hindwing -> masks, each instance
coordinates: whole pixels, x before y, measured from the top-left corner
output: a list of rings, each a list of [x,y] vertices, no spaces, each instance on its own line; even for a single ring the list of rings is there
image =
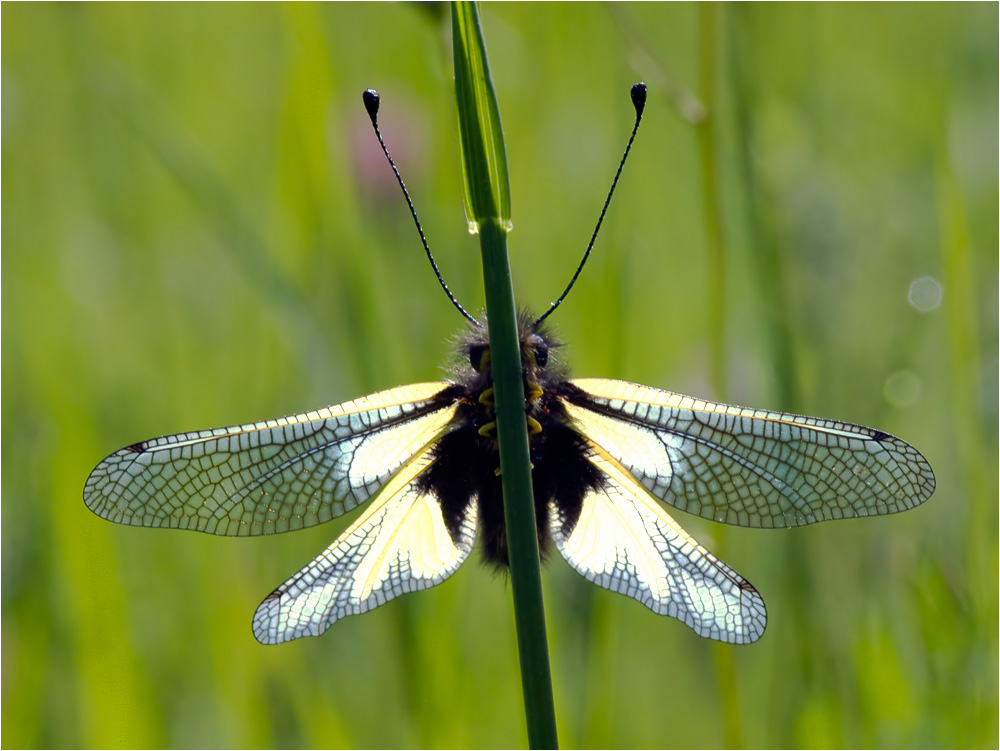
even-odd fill
[[[680,620],[701,636],[729,643],[751,643],[762,635],[766,622],[765,605],[759,593],[741,576],[711,554],[681,528],[614,458],[592,442],[590,460],[602,475],[602,483],[584,495],[578,518],[574,522],[563,518],[555,504],[550,504],[551,534],[556,546],[570,565],[590,581],[602,587],[634,598],[658,614],[671,616]]]
[[[258,607],[253,620],[253,633],[261,643],[274,644],[309,635],[319,635],[340,618],[366,612],[402,594],[435,586],[455,572],[471,551],[476,537],[475,507],[470,503],[454,526],[454,537],[443,517],[440,502],[433,492],[422,489],[419,477],[433,463],[433,446],[427,446],[400,469],[379,492],[360,518],[318,557],[279,587]]]

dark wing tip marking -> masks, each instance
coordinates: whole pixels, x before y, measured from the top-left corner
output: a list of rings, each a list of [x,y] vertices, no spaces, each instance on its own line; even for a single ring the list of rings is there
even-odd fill
[[[147,441],[142,441],[137,443],[133,444],[122,449],[122,452],[134,453],[138,454],[143,453],[147,450]]]

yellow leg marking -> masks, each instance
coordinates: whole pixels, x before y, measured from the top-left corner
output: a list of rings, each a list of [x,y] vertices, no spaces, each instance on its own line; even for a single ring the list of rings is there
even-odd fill
[[[492,421],[478,428],[478,434],[487,437],[492,437],[496,431],[497,425],[496,421]],[[542,432],[542,425],[535,419],[528,416],[527,421],[529,436],[537,435]]]
[[[488,406],[494,406],[494,389],[495,388],[491,387],[486,389],[482,392],[478,398],[479,403]]]
[[[527,390],[526,397],[528,401],[534,401],[541,397],[544,392],[537,383],[530,382],[526,384],[527,386]]]
[[[501,470],[498,466],[498,468],[494,470],[495,476],[501,476]],[[530,468],[533,472],[534,468],[534,464],[533,463],[529,463]]]

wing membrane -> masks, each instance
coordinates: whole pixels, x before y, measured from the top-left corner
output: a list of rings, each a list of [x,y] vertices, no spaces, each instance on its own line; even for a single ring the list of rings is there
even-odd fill
[[[86,504],[93,512],[114,522],[142,526],[192,529],[220,535],[243,536],[276,533],[316,525],[349,511],[368,499],[379,487],[448,424],[455,408],[441,395],[447,383],[425,383],[396,388],[309,413],[259,423],[166,436],[126,447],[106,458],[92,472],[83,491]]]
[[[309,635],[319,635],[340,618],[366,612],[402,594],[435,586],[452,574],[467,557],[475,542],[476,522],[474,504],[470,504],[460,524],[457,539],[453,539],[444,522],[438,498],[417,489],[415,480],[429,465],[431,448],[427,447],[400,470],[379,493],[365,512],[345,533],[317,558],[268,596],[256,611],[253,623],[254,636],[264,644],[275,644]]]
[[[848,423],[726,405],[619,381],[581,378],[572,383],[587,393],[570,396],[565,407],[580,431],[622,465],[649,493],[679,509],[719,522],[750,527],[790,527],[832,519],[895,513],[919,505],[933,494],[936,480],[926,459],[910,445],[888,434]]]
[[[725,642],[741,644],[756,641],[763,633],[766,622],[766,610],[761,596],[745,579],[713,556],[683,530],[649,495],[623,467],[598,446],[592,444],[591,460],[604,476],[604,487],[586,494],[578,521],[569,529],[554,504],[550,505],[552,537],[557,547],[570,565],[594,584],[636,599],[656,613],[677,618],[702,636]]]

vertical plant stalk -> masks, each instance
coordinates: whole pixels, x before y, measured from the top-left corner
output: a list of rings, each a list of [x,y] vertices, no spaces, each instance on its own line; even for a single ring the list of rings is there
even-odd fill
[[[754,8],[734,5],[727,8],[727,70],[731,84],[734,125],[736,133],[736,175],[744,196],[750,253],[768,353],[760,360],[770,364],[778,409],[800,414],[802,408],[797,372],[798,353],[796,332],[791,324],[793,306],[788,294],[786,260],[773,212],[770,208],[768,185],[757,170],[751,148],[756,126],[750,114],[755,101],[753,44],[758,26]],[[789,576],[787,591],[795,595],[788,598],[787,617],[791,634],[803,635],[819,631],[814,616],[819,610],[809,606],[816,587],[811,568],[803,563],[811,558],[802,537],[793,534],[782,548],[782,561]],[[809,678],[828,677],[830,671],[807,638],[795,638],[786,647],[790,661],[800,666],[801,673]],[[777,709],[778,716],[792,718],[800,716],[809,702],[808,693],[798,692],[788,697],[784,705]],[[779,746],[795,745],[797,736],[786,722],[777,742]]]
[[[477,8],[474,2],[453,2],[452,9],[457,107],[467,214],[471,229],[479,234],[483,262],[485,294],[490,341],[504,505],[511,580],[529,746],[533,748],[557,748],[557,738],[540,573],[519,343],[506,239],[510,224],[510,201],[503,135]]]
[[[754,132],[754,124],[750,117],[751,99],[752,57],[743,38],[753,27],[750,8],[732,7],[726,9],[730,23],[726,24],[727,70],[730,79],[736,136],[736,174],[745,203],[750,259],[755,275],[769,356],[760,359],[771,364],[777,395],[777,409],[797,413],[802,411],[796,377],[797,361],[794,332],[789,324],[792,319],[785,281],[786,271],[773,221],[768,219],[766,191],[756,173],[750,146]]]
[[[718,188],[718,169],[716,129],[720,48],[718,36],[719,20],[718,6],[702,1],[698,6],[699,66],[698,96],[705,108],[705,116],[696,126],[699,160],[702,176],[702,197],[706,251],[708,256],[708,282],[710,362],[711,381],[715,397],[721,401],[727,401],[726,374],[728,370],[725,336],[726,310],[726,260],[720,192]],[[736,676],[731,645],[716,643],[712,645],[716,676],[722,709],[724,742],[728,748],[744,747]],[[724,546],[725,532],[721,529],[716,532],[719,547]]]
[[[718,97],[718,8],[711,3],[699,3],[697,20],[699,37],[699,98],[706,110],[706,115],[696,126],[698,153],[702,179],[701,183],[705,241],[708,263],[708,287],[707,291],[709,328],[711,383],[717,399],[725,401],[727,362],[725,342],[726,298],[725,282],[726,262],[721,213],[721,200],[718,188],[715,127]]]

